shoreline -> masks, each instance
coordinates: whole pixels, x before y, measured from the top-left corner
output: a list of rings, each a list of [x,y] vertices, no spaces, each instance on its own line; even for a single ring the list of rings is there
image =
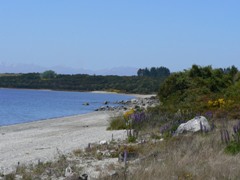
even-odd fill
[[[53,91],[68,92],[75,92],[88,93],[92,93],[107,94],[116,94],[123,95],[132,96],[136,97],[143,98],[154,96],[156,96],[156,94],[141,94],[125,93],[120,93],[108,91],[81,91],[69,90],[65,90],[49,89],[38,89],[22,88],[10,88],[0,87],[0,89],[7,89],[22,90],[30,90],[45,91]]]
[[[130,94],[126,93],[119,93],[108,91],[76,91],[66,90],[62,90],[46,89],[37,89],[21,88],[8,88],[0,87],[0,89],[7,89],[22,90],[30,90],[45,91],[53,91],[68,92],[74,92],[87,93],[91,93],[106,94],[116,94],[120,95],[133,96],[137,98],[147,98],[153,96],[158,96],[155,94],[138,94],[128,93]]]
[[[153,96],[157,96],[154,94],[145,95],[143,94],[132,94],[120,93],[104,91],[87,91],[83,92],[79,91],[62,91],[65,92],[73,92],[88,93],[105,94],[113,94],[126,96],[130,96],[129,99],[130,101],[134,99],[142,99],[149,98]],[[45,119],[38,119],[32,120],[28,122],[24,122],[20,123],[5,125],[0,125],[0,127],[4,127],[17,125],[22,124],[26,124],[34,122],[49,120],[53,119],[57,119],[67,117],[69,117],[83,115],[96,112],[96,109],[94,110],[80,114],[75,114],[63,116],[56,117],[52,117]],[[25,89],[19,88],[0,88],[1,89],[9,89],[18,90],[22,90],[45,91],[58,91],[60,90],[43,89],[31,89],[23,88]],[[61,90],[60,91],[61,93]]]
[[[113,138],[122,140],[127,138],[127,134],[126,130],[121,130],[107,131],[110,119],[120,111],[95,111],[84,114],[39,120],[20,124],[16,124],[4,126],[0,126],[0,173],[5,174],[10,173],[15,170],[18,164],[35,164],[41,162],[51,161],[55,159],[60,155],[70,153],[74,150],[79,149],[83,149],[87,147],[89,143],[97,143],[101,141],[109,141]],[[142,99],[150,97],[154,95],[145,95],[131,94],[134,98],[132,99]],[[110,93],[105,91],[104,91],[91,92],[94,93]],[[130,95],[128,94],[122,94],[125,95]]]
[[[115,114],[112,112],[94,112],[88,114],[51,119],[21,124],[0,127],[0,173],[6,174],[14,171],[18,164],[35,164],[39,161],[44,162],[53,160],[61,154],[66,154],[71,152],[76,149],[81,149],[86,148],[89,143],[96,143],[103,140],[110,141],[112,138],[117,139],[126,139],[126,130],[110,131],[105,130],[107,129],[109,119]]]
[[[153,96],[158,96],[155,94],[134,94],[120,93],[113,92],[103,91],[88,91],[91,93],[108,94],[116,94],[123,95],[132,96],[136,98],[149,98]]]

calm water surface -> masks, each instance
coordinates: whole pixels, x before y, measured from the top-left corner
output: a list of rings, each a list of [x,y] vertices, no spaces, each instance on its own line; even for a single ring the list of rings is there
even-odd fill
[[[135,97],[125,95],[113,94],[104,94],[81,92],[72,92],[56,91],[34,90],[5,89],[0,89],[0,126],[16,124],[29,122],[39,120],[60,117],[74,115],[83,114],[87,113],[92,112],[99,107],[102,106],[105,101],[110,101],[110,106],[116,106],[115,102],[122,100],[129,100]],[[82,105],[88,101],[89,106]]]

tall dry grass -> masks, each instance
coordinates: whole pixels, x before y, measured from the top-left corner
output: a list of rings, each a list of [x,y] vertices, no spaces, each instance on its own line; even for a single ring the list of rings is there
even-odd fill
[[[173,137],[161,142],[154,143],[154,140],[142,145],[138,152],[144,157],[137,163],[133,163],[129,162],[126,171],[120,172],[118,176],[113,179],[142,180],[172,180],[170,179],[177,180],[203,180],[209,179],[213,180],[230,179],[240,179],[240,154],[234,155],[226,154],[224,151],[226,144],[221,139],[221,129],[227,129],[231,135],[233,132],[232,128],[236,121],[229,121],[225,120],[219,120],[215,123],[216,127],[213,131],[206,133],[185,134]],[[150,130],[148,130],[149,134]]]
[[[240,179],[240,155],[233,156],[228,154],[224,153],[224,149],[226,145],[221,142],[220,133],[218,129],[206,134],[187,134],[176,137],[174,137],[167,142],[163,142],[157,145],[150,150],[148,145],[147,150],[149,152],[157,152],[157,155],[142,162],[140,164],[138,169],[130,174],[127,179],[145,180],[148,179],[154,180],[155,179],[200,179],[198,180],[207,179]]]

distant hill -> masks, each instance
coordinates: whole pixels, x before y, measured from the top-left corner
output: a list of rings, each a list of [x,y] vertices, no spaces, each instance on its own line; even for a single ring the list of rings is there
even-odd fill
[[[32,64],[13,64],[11,65],[3,63],[0,63],[0,73],[29,73],[34,72],[38,73],[51,69],[58,73],[59,74],[76,74],[103,75],[109,75],[128,76],[137,75],[137,70],[139,69],[132,67],[117,67],[106,69],[92,70],[81,68],[74,68],[62,66],[45,67],[39,66]]]

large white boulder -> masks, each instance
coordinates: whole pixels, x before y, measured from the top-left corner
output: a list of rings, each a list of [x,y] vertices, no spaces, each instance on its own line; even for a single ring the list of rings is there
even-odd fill
[[[185,132],[185,131],[190,132],[196,132],[201,130],[201,127],[203,131],[210,131],[211,129],[211,128],[209,124],[207,119],[203,116],[196,116],[196,117],[190,120],[185,123],[183,123],[177,128],[176,133],[177,134]]]

